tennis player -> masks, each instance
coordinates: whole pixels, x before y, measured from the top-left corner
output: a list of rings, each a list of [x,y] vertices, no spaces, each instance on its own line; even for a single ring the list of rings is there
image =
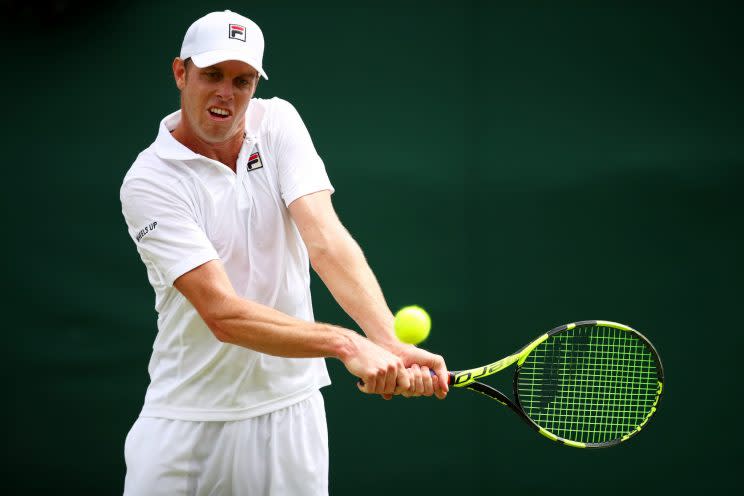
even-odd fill
[[[262,32],[254,22],[228,10],[209,14],[190,25],[172,69],[181,100],[181,109],[162,119],[156,141],[139,155],[125,177],[120,194],[124,218],[155,293],[158,329],[149,366],[150,382],[141,412],[125,440],[125,495],[322,495],[328,492],[328,445],[325,413],[320,388],[330,383],[323,357],[337,358],[364,384],[359,390],[368,394],[446,397],[446,366],[442,357],[397,341],[392,330],[393,317],[360,248],[340,222],[331,203],[332,185],[297,110],[286,100],[253,98],[260,77],[268,78],[262,66],[264,43]],[[345,311],[367,335],[313,321],[309,271],[310,263]]]

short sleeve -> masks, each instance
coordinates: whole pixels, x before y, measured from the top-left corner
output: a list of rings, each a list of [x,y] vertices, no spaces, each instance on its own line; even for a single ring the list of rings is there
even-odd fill
[[[275,99],[275,106],[270,126],[270,135],[278,169],[280,190],[283,201],[288,206],[299,197],[319,191],[326,190],[333,192],[333,188],[329,179],[323,162],[315,149],[308,131],[297,111],[289,102],[279,99]]]
[[[174,281],[183,274],[211,260],[220,258],[200,225],[193,210],[189,205],[185,195],[151,180],[139,178],[126,180],[122,187],[120,193],[123,215],[127,225],[129,234],[146,266],[153,267],[168,286],[172,286]]]

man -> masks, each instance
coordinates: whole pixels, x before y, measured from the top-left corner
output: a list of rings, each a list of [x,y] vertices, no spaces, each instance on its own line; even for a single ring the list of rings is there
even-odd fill
[[[149,367],[151,381],[141,413],[127,437],[125,495],[327,494],[328,452],[324,408],[319,388],[330,384],[323,357],[339,358],[351,374],[361,379],[359,390],[368,394],[443,397],[447,394],[446,367],[442,358],[396,340],[392,328],[393,317],[359,247],[337,219],[330,198],[333,189],[303,122],[290,103],[277,99],[253,99],[259,77],[268,77],[262,67],[264,39],[257,25],[243,16],[229,11],[212,13],[196,21],[186,32],[180,56],[173,61],[173,74],[181,96],[181,109],[163,119],[156,142],[139,155],[123,181],[121,196],[123,214],[156,295],[158,330]],[[343,308],[357,322],[368,338],[344,328],[314,322],[309,289],[309,262]]]

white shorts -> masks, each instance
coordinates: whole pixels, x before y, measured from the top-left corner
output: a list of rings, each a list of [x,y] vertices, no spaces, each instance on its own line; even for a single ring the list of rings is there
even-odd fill
[[[125,496],[186,495],[192,496],[328,495],[328,442],[326,420],[322,395],[318,390],[310,398],[280,410],[265,415],[243,420],[222,422],[214,421],[197,422],[159,418],[138,418],[128,434],[125,445],[125,457],[127,469],[124,491]]]

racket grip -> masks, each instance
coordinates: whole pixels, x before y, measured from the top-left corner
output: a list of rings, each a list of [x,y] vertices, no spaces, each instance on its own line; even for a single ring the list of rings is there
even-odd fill
[[[447,384],[450,385],[453,383],[454,379],[454,375],[452,372],[448,372],[447,375]],[[435,376],[436,375],[434,371],[430,370],[430,374],[433,376]]]
[[[448,372],[448,380],[447,384],[450,385],[453,383],[454,378],[454,374],[450,372]],[[429,372],[432,377],[436,376],[436,373],[432,370],[430,368]],[[360,386],[364,386],[364,382],[360,379],[358,382],[359,387]]]

